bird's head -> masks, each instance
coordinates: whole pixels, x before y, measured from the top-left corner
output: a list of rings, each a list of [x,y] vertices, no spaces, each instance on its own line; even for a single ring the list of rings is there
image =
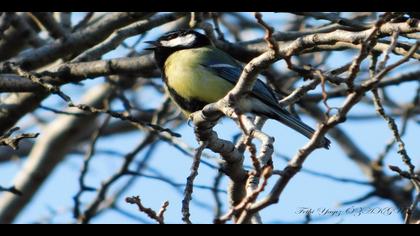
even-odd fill
[[[211,45],[210,41],[208,37],[200,33],[190,29],[173,31],[164,34],[155,41],[146,41],[147,44],[153,45],[145,50],[154,50],[155,59],[159,67],[162,68],[166,59],[174,52],[181,50],[194,48],[203,47]]]

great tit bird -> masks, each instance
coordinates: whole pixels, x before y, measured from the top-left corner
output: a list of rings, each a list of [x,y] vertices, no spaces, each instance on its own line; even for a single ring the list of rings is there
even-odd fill
[[[242,71],[242,66],[229,55],[221,50],[213,46],[207,36],[193,30],[178,30],[167,33],[160,37],[155,41],[147,41],[146,43],[153,45],[146,50],[153,50],[156,63],[162,72],[163,80],[171,98],[187,116],[192,113],[202,109],[207,104],[216,102],[225,96],[234,86],[237,82]],[[274,119],[284,124],[309,138],[314,134],[314,130],[279,105],[273,90],[258,78],[253,89],[247,97],[241,100],[239,107],[244,112],[250,112],[263,117]],[[329,148],[330,142],[326,137],[322,142],[323,147]]]

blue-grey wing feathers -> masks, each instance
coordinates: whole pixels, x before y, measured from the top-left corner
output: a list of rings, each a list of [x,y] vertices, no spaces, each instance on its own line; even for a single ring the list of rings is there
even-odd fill
[[[236,84],[242,72],[242,68],[234,66],[227,64],[214,64],[210,65],[206,65],[206,67],[211,69],[219,76],[227,80],[233,84]],[[253,93],[255,93],[265,97],[269,100],[274,100],[275,104],[276,102],[276,98],[274,94],[271,89],[269,89],[265,83],[258,79],[255,83],[253,90]]]
[[[260,114],[279,121],[280,122],[295,130],[308,138],[312,137],[315,131],[310,127],[301,121],[279,105],[273,91],[268,87],[265,83],[258,79],[256,82],[252,91],[252,95],[266,105],[265,107],[256,107],[252,110],[257,114]],[[208,65],[202,65],[212,70],[214,73],[233,84],[236,84],[242,72],[242,68],[228,64],[212,64]],[[328,149],[331,141],[324,137],[323,146]]]

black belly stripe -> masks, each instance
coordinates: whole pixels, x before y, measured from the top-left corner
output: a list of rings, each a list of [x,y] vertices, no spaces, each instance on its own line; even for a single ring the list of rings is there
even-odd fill
[[[174,89],[167,86],[168,88],[168,90],[172,97],[175,103],[177,103],[182,109],[187,111],[190,112],[195,112],[204,108],[204,106],[209,104],[198,99],[193,98],[189,99],[187,99],[178,94]]]

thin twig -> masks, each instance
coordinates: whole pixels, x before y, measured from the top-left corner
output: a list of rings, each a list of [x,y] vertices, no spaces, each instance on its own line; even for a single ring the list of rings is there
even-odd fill
[[[4,66],[5,66],[6,70],[10,70],[12,72],[37,84],[43,87],[47,92],[58,95],[61,98],[66,102],[70,102],[71,100],[69,96],[63,93],[59,87],[46,82],[40,77],[35,74],[30,72],[23,69],[18,65],[12,62],[6,62]]]
[[[95,216],[101,203],[106,199],[106,195],[113,183],[120,179],[120,178],[129,174],[129,170],[128,168],[130,164],[131,164],[138,153],[146,148],[150,143],[154,142],[156,136],[152,134],[148,134],[136,147],[134,150],[127,154],[124,158],[124,162],[118,171],[114,174],[107,180],[103,182],[101,188],[97,192],[96,196],[92,202],[83,213],[79,218],[79,222],[85,224],[89,223],[91,219]]]
[[[87,12],[86,14],[81,21],[72,28],[72,32],[75,32],[85,27],[92,18],[94,16],[95,12]]]
[[[369,53],[373,48],[377,42],[378,31],[379,31],[381,26],[391,19],[390,18],[391,14],[390,13],[386,13],[385,15],[378,20],[372,28],[370,33],[368,37],[362,42],[361,43],[361,47],[360,51],[358,55],[353,61],[349,69],[350,74],[349,75],[347,79],[347,84],[349,93],[354,91],[354,81],[360,69],[360,66],[362,62],[369,54]]]
[[[14,194],[18,196],[22,196],[24,194],[14,186],[6,188],[1,186],[0,187],[0,192],[8,192]]]
[[[215,220],[215,223],[219,224],[223,224],[227,221],[231,219],[234,215],[241,215],[236,223],[240,224],[248,221],[249,214],[242,214],[247,211],[251,204],[255,201],[258,196],[265,188],[268,182],[268,179],[271,177],[272,173],[272,167],[270,166],[265,166],[263,170],[261,175],[263,179],[262,183],[254,190],[247,195],[238,205],[234,206],[231,210],[221,217]]]
[[[224,175],[223,176],[223,172],[219,171],[218,172],[214,179],[212,192],[215,202],[215,217],[213,218],[219,218],[222,213],[222,206],[223,208],[222,202],[219,196],[219,191],[216,190],[218,190],[222,179]]]
[[[97,189],[86,185],[85,181],[85,177],[88,171],[90,162],[95,154],[95,146],[99,138],[109,123],[111,116],[107,116],[104,121],[102,125],[93,133],[90,144],[84,158],[83,164],[80,175],[78,180],[79,184],[79,190],[73,198],[74,202],[74,208],[73,215],[74,213],[74,218],[77,219],[80,217],[80,198],[84,191],[94,191]]]
[[[114,111],[107,109],[103,109],[97,108],[84,104],[77,104],[71,103],[70,102],[69,107],[75,107],[83,111],[95,114],[107,114],[113,117],[124,121],[126,120],[130,122],[132,124],[140,129],[146,128],[152,131],[159,132],[165,132],[175,137],[181,137],[181,135],[167,128],[164,128],[158,125],[141,121],[130,115],[123,112],[124,113]]]
[[[191,172],[188,178],[187,179],[187,183],[184,192],[184,198],[182,202],[182,215],[183,215],[182,219],[185,223],[190,224],[192,223],[190,219],[190,213],[189,204],[192,198],[193,189],[193,185],[195,177],[198,175],[198,170],[202,153],[205,148],[207,147],[207,143],[206,142],[202,142],[196,151],[191,168]]]
[[[383,60],[379,63],[378,68],[378,70],[383,70],[385,68],[386,64],[390,57],[390,53],[394,50],[396,46],[398,41],[399,31],[394,31],[391,37],[391,42],[386,52],[385,52]]]
[[[409,157],[403,141],[401,138],[400,133],[394,119],[386,114],[379,96],[377,89],[373,89],[372,91],[374,98],[374,103],[377,111],[383,118],[387,123],[389,128],[392,132],[395,139],[398,144],[399,148],[398,153],[400,154],[403,161],[408,167],[409,168],[409,172],[413,174],[415,166],[411,163],[411,158]]]
[[[14,151],[15,150],[19,149],[19,143],[24,139],[33,138],[37,138],[39,135],[39,133],[25,133],[19,134],[13,137],[10,137],[14,134],[13,133],[20,129],[19,127],[15,127],[11,129],[4,134],[0,136],[0,146],[3,145],[11,147]]]
[[[153,209],[144,207],[142,204],[139,196],[135,196],[131,197],[127,197],[126,200],[127,203],[133,204],[137,205],[140,212],[142,212],[146,213],[149,217],[150,218],[156,221],[160,224],[164,224],[164,213],[169,205],[169,202],[167,201],[164,202],[161,207],[158,213],[156,213]]]

